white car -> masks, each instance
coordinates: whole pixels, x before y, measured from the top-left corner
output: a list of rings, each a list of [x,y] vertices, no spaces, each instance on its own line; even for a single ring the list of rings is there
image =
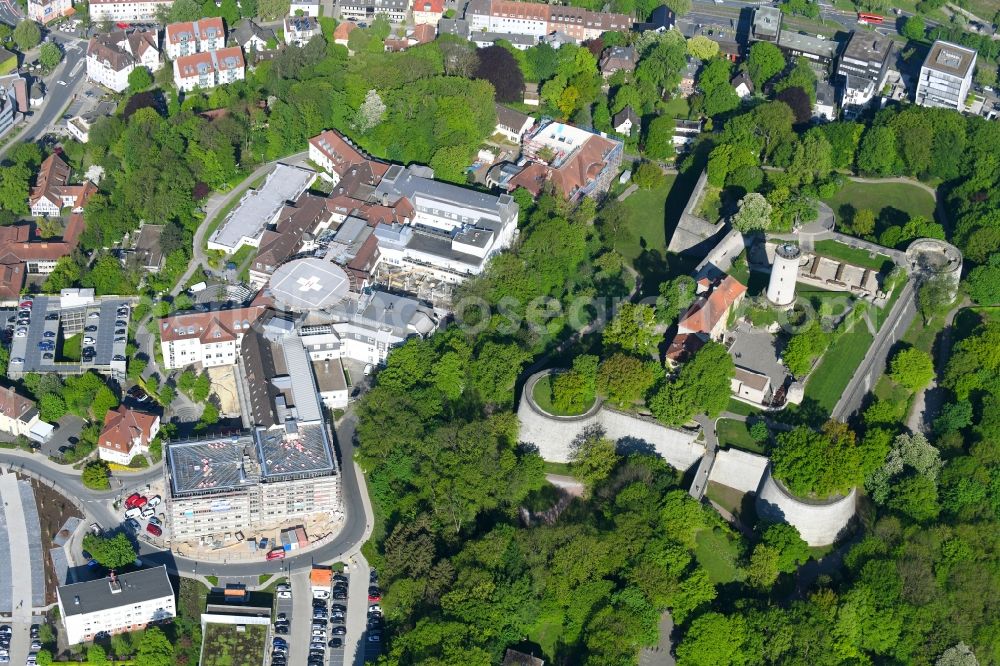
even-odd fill
[[[141,511],[141,517],[147,520],[155,516],[155,509],[148,506]]]
[[[288,599],[292,598],[292,595],[290,591],[287,590],[277,591],[277,595],[279,599]]]
[[[311,635],[317,637],[324,637],[325,639],[326,634],[325,630],[321,629],[312,629],[311,631]]]
[[[161,498],[158,494],[150,498],[147,503],[147,506],[154,507],[158,506],[161,502]]]
[[[142,514],[142,510],[138,508],[131,508],[125,511],[124,515],[126,519],[132,519],[140,517]]]
[[[330,591],[322,589],[317,590],[313,590],[313,598],[320,600],[325,600],[330,598]]]
[[[62,86],[66,86],[67,84],[67,82],[63,80],[58,80],[57,83]]]

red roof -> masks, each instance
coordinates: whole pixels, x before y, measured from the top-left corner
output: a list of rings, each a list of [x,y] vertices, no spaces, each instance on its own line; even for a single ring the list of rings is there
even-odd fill
[[[444,0],[414,0],[412,9],[416,12],[443,14],[444,10]]]
[[[687,331],[709,335],[716,326],[721,318],[727,315],[730,308],[746,291],[746,287],[731,276],[727,275],[718,286],[714,288],[708,297],[700,300],[693,305],[679,322],[679,329]]]
[[[130,453],[134,445],[148,445],[154,435],[152,431],[158,422],[159,416],[129,409],[122,404],[115,410],[110,410],[105,414],[104,425],[97,444],[102,448],[122,453]]]
[[[203,342],[222,342],[236,339],[237,334],[243,335],[263,313],[265,307],[259,306],[216,311],[185,313],[161,319],[160,330],[161,341],[167,342],[197,338]]]
[[[356,23],[349,21],[344,21],[337,25],[334,32],[334,40],[338,42],[343,40],[346,41],[353,30],[357,28]]]

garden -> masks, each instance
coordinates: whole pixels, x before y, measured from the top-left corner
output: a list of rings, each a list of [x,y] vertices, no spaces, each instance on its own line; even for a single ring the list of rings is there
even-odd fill
[[[206,625],[200,664],[204,666],[238,666],[261,663],[264,658],[267,627],[263,625],[227,625],[210,623]]]

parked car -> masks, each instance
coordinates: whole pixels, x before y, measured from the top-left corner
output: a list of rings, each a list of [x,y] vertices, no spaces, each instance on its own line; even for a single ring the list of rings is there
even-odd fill
[[[159,505],[162,501],[161,496],[156,495],[148,499],[148,506],[155,507]]]
[[[141,528],[141,524],[134,518],[129,518],[125,524],[131,531],[135,532],[139,532]]]
[[[285,551],[282,549],[274,549],[267,553],[266,559],[269,560],[284,559],[285,555]],[[290,589],[286,591],[288,591],[290,596]],[[279,589],[279,592],[283,591]]]
[[[369,602],[377,602],[381,600],[381,594],[379,588],[375,587],[370,587],[368,593],[368,598]]]
[[[148,502],[146,497],[140,495],[134,502],[133,506],[140,509],[144,507]]]
[[[146,526],[146,531],[154,536],[158,537],[162,535],[162,529],[158,526],[154,524],[150,523]]]
[[[43,336],[45,338],[55,338],[57,334],[53,331],[44,331]]]
[[[151,507],[147,507],[141,511],[141,518],[148,520],[155,516],[155,510]]]
[[[343,646],[343,639],[338,637],[334,637],[329,640],[328,645],[331,648],[339,648]]]
[[[331,629],[331,634],[340,636],[345,635],[347,630],[345,626],[341,625],[342,626],[336,626]]]
[[[86,344],[91,345],[96,343],[96,341],[93,337],[87,336],[86,335],[83,339],[83,343]]]
[[[141,516],[142,512],[138,507],[133,507],[126,510],[124,514],[126,519],[134,519]]]
[[[95,332],[98,330],[98,326],[96,325],[91,324],[91,325],[86,326],[84,330],[86,332]]]
[[[134,493],[125,500],[124,504],[126,508],[131,508],[136,506],[136,501],[142,496],[138,493]]]

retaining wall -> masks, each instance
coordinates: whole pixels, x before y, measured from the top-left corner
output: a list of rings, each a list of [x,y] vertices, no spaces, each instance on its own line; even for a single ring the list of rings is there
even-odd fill
[[[520,426],[520,441],[536,445],[544,461],[569,463],[572,443],[578,435],[591,426],[600,426],[607,437],[617,442],[619,447],[628,450],[647,450],[657,453],[669,464],[677,469],[686,470],[705,454],[705,446],[694,441],[698,433],[666,427],[653,419],[612,409],[597,403],[586,413],[580,416],[562,417],[550,414],[538,407],[532,396],[535,382],[550,371],[543,371],[531,376],[525,383],[518,411]]]
[[[808,544],[814,547],[832,544],[848,524],[855,513],[856,497],[856,490],[852,489],[847,496],[827,502],[808,502],[793,496],[772,476],[770,466],[768,466],[755,503],[758,515],[763,519],[773,522],[783,522],[793,525]]]

